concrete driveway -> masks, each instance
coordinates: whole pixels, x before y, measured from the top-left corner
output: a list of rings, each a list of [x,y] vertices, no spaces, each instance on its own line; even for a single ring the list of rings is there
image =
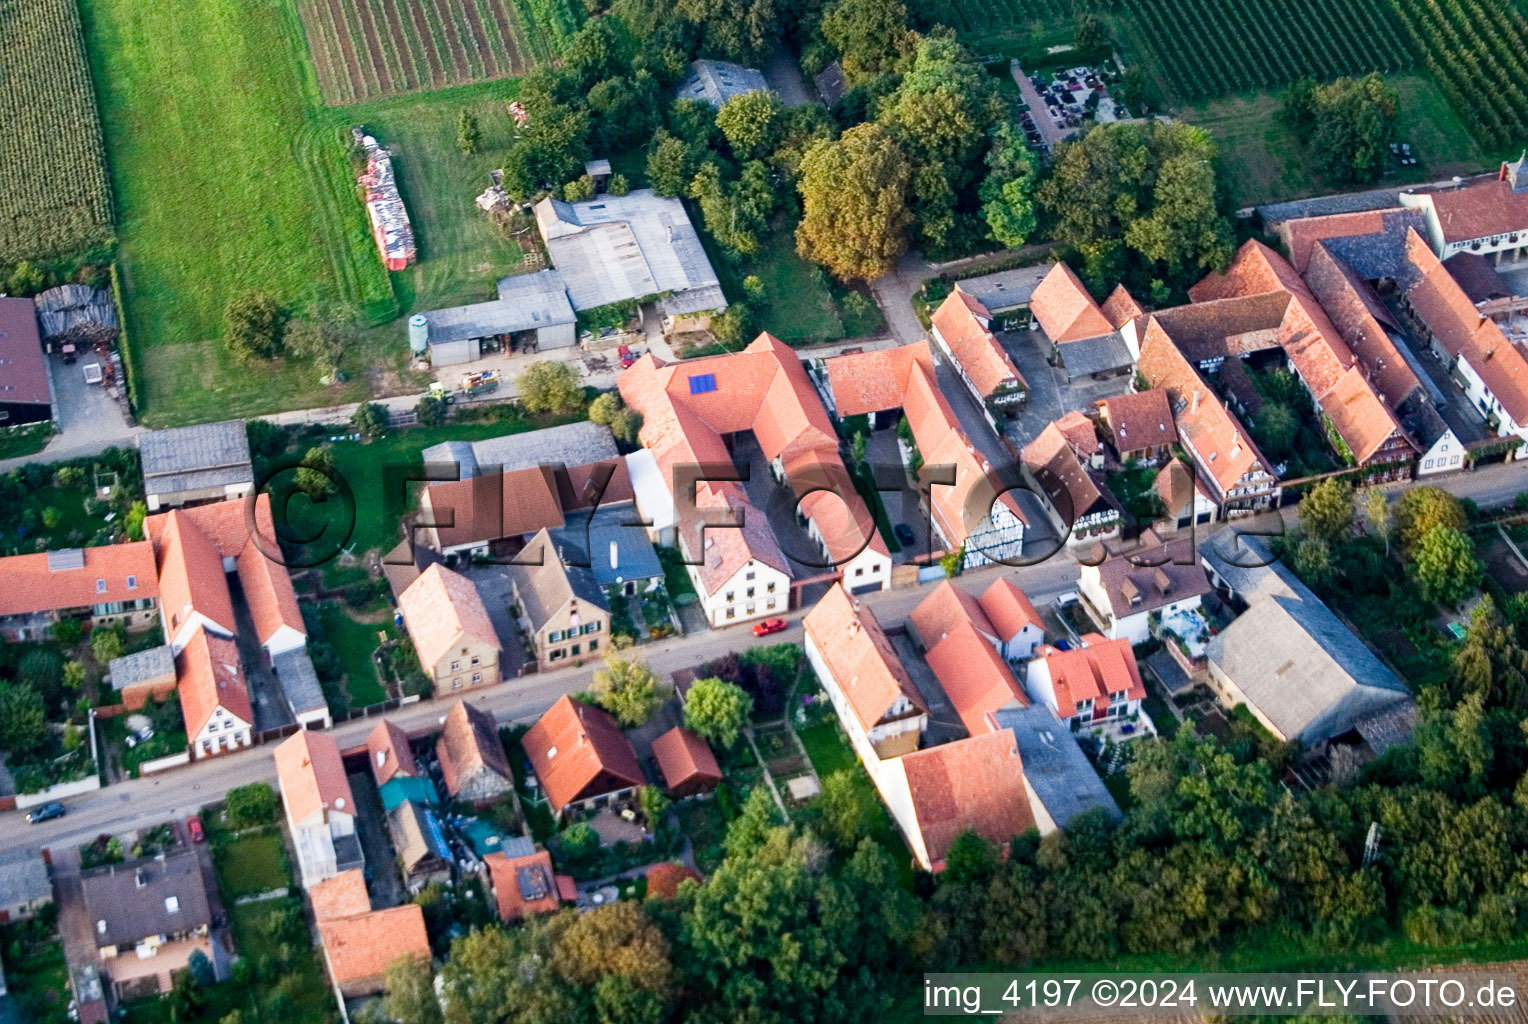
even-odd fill
[[[57,409],[58,432],[41,452],[34,455],[0,461],[0,473],[30,462],[58,462],[97,454],[109,447],[131,445],[143,428],[129,425],[120,404],[100,385],[91,385],[84,382],[83,365],[100,360],[93,355],[82,356],[75,364],[65,364],[61,355],[53,354],[48,363]]]

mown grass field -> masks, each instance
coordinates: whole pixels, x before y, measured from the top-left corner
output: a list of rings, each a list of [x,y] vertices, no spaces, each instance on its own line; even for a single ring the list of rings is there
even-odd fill
[[[0,125],[5,126],[6,143],[0,150],[0,263],[28,257],[66,254],[110,240],[112,214],[99,119],[85,54],[78,11],[73,0],[0,0]]]
[[[242,288],[262,288],[297,310],[323,298],[348,302],[374,321],[390,320],[397,310],[389,279],[373,247],[347,162],[348,139],[334,122],[319,117],[320,101],[291,0],[186,0],[171,6],[124,0],[81,0],[88,52],[101,108],[113,182],[121,211],[119,235],[127,337],[137,351],[139,413],[152,426],[356,400],[365,393],[372,364],[385,363],[380,336],[348,354],[349,385],[323,389],[310,367],[288,364],[245,368],[222,349],[222,312],[229,298]]]

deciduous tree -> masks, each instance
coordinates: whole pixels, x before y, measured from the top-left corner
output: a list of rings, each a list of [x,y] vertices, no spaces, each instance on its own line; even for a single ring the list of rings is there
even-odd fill
[[[632,656],[610,653],[605,657],[605,668],[593,673],[592,691],[602,707],[613,715],[622,726],[630,728],[640,725],[647,721],[663,702],[664,696],[657,674],[644,662]]]
[[[741,731],[749,722],[753,708],[753,699],[740,687],[713,677],[698,680],[686,695],[684,714],[686,727],[703,738],[723,748],[730,748],[737,740]]]
[[[851,128],[839,140],[816,142],[802,160],[799,187],[803,202],[803,216],[796,235],[798,253],[821,264],[841,280],[873,280],[890,271],[907,246],[906,230],[911,220],[907,205],[913,171],[904,152],[882,128],[870,123]]]
[[[1302,528],[1309,537],[1332,544],[1348,536],[1355,520],[1352,486],[1340,478],[1328,477],[1311,487],[1301,499],[1298,509],[1299,520]]]
[[[285,315],[276,299],[267,293],[256,290],[246,290],[234,296],[227,304],[224,316],[225,342],[231,353],[242,359],[261,358],[266,360],[281,354]]]
[[[577,369],[570,363],[559,360],[543,360],[531,364],[516,381],[520,402],[528,411],[566,413],[578,409],[585,399]]]
[[[1460,530],[1441,525],[1433,527],[1424,534],[1413,552],[1410,569],[1424,599],[1452,606],[1473,592],[1483,578],[1483,568],[1475,556],[1473,541]]]

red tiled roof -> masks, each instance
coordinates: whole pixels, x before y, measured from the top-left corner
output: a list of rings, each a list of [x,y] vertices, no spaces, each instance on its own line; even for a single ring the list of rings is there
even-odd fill
[[[1187,537],[1161,542],[1154,532],[1147,530],[1141,535],[1140,546],[1129,552],[1114,550],[1098,565],[1100,582],[1116,617],[1124,617],[1209,593],[1211,587],[1203,569],[1194,557],[1193,540]]]
[[[348,994],[364,991],[379,991],[386,969],[400,959],[413,958],[429,962],[430,950],[422,909],[417,905],[407,903],[396,907],[320,922],[318,926],[334,983]]]
[[[1298,294],[1306,290],[1294,268],[1276,252],[1263,243],[1255,240],[1248,240],[1236,253],[1231,265],[1224,274],[1210,274],[1189,289],[1190,300],[1194,303],[1282,290]]]
[[[366,741],[369,765],[378,786],[382,785],[398,774],[412,777],[418,774],[417,765],[410,746],[407,733],[390,721],[383,719],[368,735]]]
[[[956,586],[949,580],[944,580],[907,615],[907,620],[925,647],[932,647],[948,632],[963,622],[969,622],[994,641],[1004,640],[977,597]]]
[[[49,554],[45,552],[0,558],[0,577],[5,583],[0,589],[0,617],[87,607],[100,603],[156,598],[160,593],[152,545],[145,541],[81,549],[85,566],[78,569],[49,569]]]
[[[255,499],[252,512],[248,499],[234,499],[176,510],[147,517],[144,524],[145,538],[159,545],[170,519],[172,512],[196,525],[223,558],[236,558],[252,541],[268,552],[279,552],[279,542],[270,508],[269,494],[261,493]]]
[[[524,735],[522,745],[554,811],[559,813],[568,803],[602,793],[643,785],[645,780],[633,748],[612,716],[601,709],[563,695]]]
[[[823,361],[837,414],[842,418],[894,409],[901,406],[912,364],[919,363],[932,370],[933,364],[927,340],[920,340],[913,344],[831,357]]]
[[[197,737],[219,706],[246,724],[253,725],[254,720],[247,686],[243,676],[237,647],[233,641],[208,634],[200,625],[176,659],[179,698],[188,737]]]
[[[1100,402],[1102,424],[1110,435],[1116,449],[1123,455],[1150,447],[1177,443],[1178,437],[1167,393],[1164,389],[1150,389],[1109,398]]]
[[[979,600],[980,606],[996,629],[998,638],[1006,642],[1016,636],[1029,624],[1044,631],[1043,620],[1023,590],[1006,578],[998,578],[984,591]]]
[[[644,417],[640,437],[672,488],[674,467],[686,463],[730,464],[731,459],[722,436],[751,429],[766,459],[798,460],[810,449],[820,464],[840,463],[837,435],[796,353],[765,332],[741,352],[665,364],[648,353],[623,373],[617,383],[625,403]],[[711,483],[696,487],[696,504],[703,507],[742,509],[745,528],[705,530],[706,546],[698,572],[703,586],[712,593],[754,558],[789,575],[789,568],[764,515],[750,505],[737,483]],[[824,511],[845,503],[850,509],[821,531],[829,544],[842,543],[846,523],[870,523],[861,498],[851,489],[838,501],[813,503]],[[870,544],[885,546],[872,532]]]
[[[521,857],[511,858],[500,852],[484,856],[484,864],[489,870],[500,919],[507,923],[517,922],[531,915],[556,911],[561,906],[550,854],[543,849]],[[533,883],[530,892],[544,892],[541,896],[527,899],[521,888],[520,877],[521,869],[528,869],[528,877]]]
[[[540,529],[562,527],[564,520],[556,489],[556,479],[550,467],[533,467],[525,469],[433,484],[426,490],[421,502],[436,522],[451,524],[435,526],[431,531],[441,549],[533,533]]]
[[[1027,388],[1027,383],[987,327],[991,314],[974,298],[965,294],[957,285],[931,317],[932,326],[983,398],[991,397],[999,388],[1011,383]]]
[[[1112,693],[1126,692],[1126,700],[1145,699],[1145,690],[1129,639],[1125,637],[1109,640],[1097,634],[1085,634],[1082,639],[1085,646],[1066,651],[1039,647],[1034,654],[1048,666],[1057,702],[1056,713],[1063,719],[1076,716],[1076,703],[1092,699],[1095,709],[1109,707]]]
[[[0,389],[4,389],[5,401],[43,405],[51,404],[51,395],[46,357],[43,353],[35,303],[30,298],[0,297]]]
[[[1100,308],[1102,314],[1117,331],[1131,320],[1144,316],[1144,310],[1130,294],[1123,284],[1119,284],[1106,299]]]
[[[230,632],[235,628],[233,609],[223,565],[223,557],[202,531],[183,510],[176,509],[168,514],[160,548],[160,591],[164,614],[172,635],[196,612]]]
[[[890,714],[894,704],[903,697],[914,707],[926,713],[927,707],[911,680],[873,613],[867,608],[860,607],[839,582],[835,583],[804,618],[803,625],[833,676],[835,682],[864,728],[869,731]]]
[[[1053,343],[1062,344],[1111,334],[1115,329],[1077,277],[1066,264],[1058,262],[1036,288],[1031,298],[1030,307],[1032,314]]]
[[[1069,410],[1060,418],[1052,422],[1065,438],[1068,444],[1080,459],[1087,459],[1099,452],[1101,448],[1094,422],[1078,410]]]
[[[988,841],[1005,845],[1034,825],[1016,741],[1011,731],[1003,729],[907,754],[894,761],[905,775],[912,808],[933,871],[941,870],[950,844],[963,832],[971,829]]]
[[[961,622],[954,626],[926,652],[926,660],[970,735],[979,735],[991,730],[988,713],[1011,706],[1026,707],[1028,703],[1002,657],[971,622]]]
[[[1154,478],[1153,488],[1161,498],[1168,514],[1175,517],[1191,513],[1195,495],[1200,494],[1213,503],[1214,495],[1210,492],[1191,465],[1175,459],[1167,463]],[[1181,473],[1174,470],[1174,466],[1181,467]]]
[[[1026,465],[1037,473],[1046,472],[1038,481],[1055,498],[1054,488],[1049,483],[1054,479],[1067,492],[1070,508],[1058,510],[1065,519],[1075,520],[1089,513],[1102,499],[1102,493],[1080,462],[1057,423],[1053,422],[1022,450],[1021,457]]]
[[[1323,239],[1376,234],[1384,231],[1386,215],[1405,212],[1399,206],[1387,209],[1301,218],[1285,222],[1280,229],[1287,239],[1291,263],[1298,273],[1307,275],[1309,261]]]
[[[1514,193],[1510,182],[1505,179],[1506,167],[1505,163],[1496,178],[1478,178],[1462,186],[1428,193],[1436,212],[1438,222],[1445,242],[1469,241],[1473,239],[1528,231],[1528,193]]]
[[[336,742],[330,734],[303,729],[295,733],[275,748],[274,756],[279,782],[289,821],[301,823],[318,811],[333,809],[355,814],[355,803]]]
[[[450,651],[468,642],[482,643],[498,649],[499,642],[486,608],[473,583],[465,577],[439,564],[432,564],[398,596],[398,606],[422,663],[430,673]]]
[[[486,770],[494,773],[511,783],[513,776],[500,739],[496,723],[492,715],[464,701],[458,701],[448,713],[436,747],[445,786],[449,795],[454,798],[464,782]]]
[[[1323,245],[1316,245],[1305,272],[1305,280],[1387,406],[1394,410],[1422,386],[1419,379],[1399,351],[1383,325],[1392,323],[1391,318],[1371,289]]]
[[[316,883],[308,888],[315,920],[320,923],[331,919],[351,917],[371,911],[371,903],[364,876],[364,869],[357,868],[341,872],[333,877]]]
[[[286,566],[273,562],[256,544],[247,544],[236,559],[236,570],[256,631],[256,637],[264,645],[285,625],[305,637],[307,631]]]
[[[652,752],[667,787],[673,789],[696,778],[720,782],[723,777],[714,753],[704,739],[682,726],[676,726],[652,741]]]

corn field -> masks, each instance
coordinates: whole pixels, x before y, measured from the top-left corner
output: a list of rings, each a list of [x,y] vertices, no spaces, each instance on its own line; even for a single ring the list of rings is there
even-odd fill
[[[6,138],[0,148],[0,262],[69,253],[107,241],[112,235],[111,203],[100,123],[75,0],[0,0],[0,121]]]

